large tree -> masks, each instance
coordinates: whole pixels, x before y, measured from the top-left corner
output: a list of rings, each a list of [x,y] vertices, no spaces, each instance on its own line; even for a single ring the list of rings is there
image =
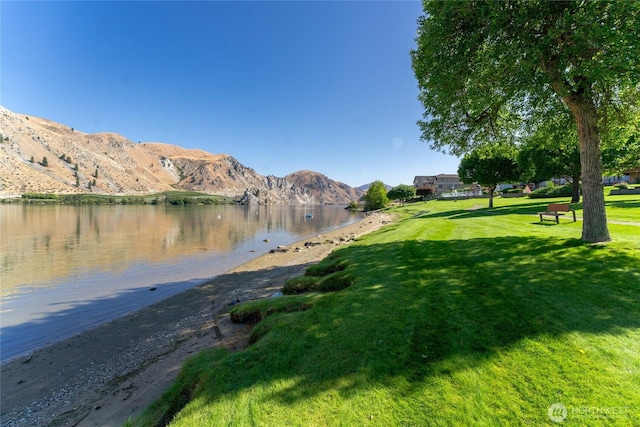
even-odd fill
[[[489,208],[493,208],[493,194],[498,184],[512,182],[520,178],[520,173],[513,149],[510,147],[502,147],[498,145],[479,146],[466,154],[462,159],[458,169],[458,174],[462,182],[469,184],[476,183],[489,188]]]
[[[606,116],[612,104],[624,110],[624,101],[619,95],[623,89],[636,85],[640,79],[640,1],[536,1],[524,0],[451,2],[424,0],[425,15],[418,20],[417,50],[412,51],[412,63],[420,90],[419,97],[425,109],[424,120],[419,122],[424,140],[441,149],[448,147],[455,154],[462,154],[475,145],[517,137],[522,129],[538,121],[538,109],[555,97],[560,99],[571,112],[578,136],[582,171],[583,197],[583,220],[582,239],[591,242],[610,241],[602,189],[601,128],[607,124]]]
[[[402,206],[406,201],[416,196],[416,188],[411,185],[401,184],[388,191],[387,198],[391,200],[399,200]]]
[[[364,194],[365,205],[364,210],[367,211],[375,210],[384,208],[388,204],[387,191],[385,184],[379,180],[375,180],[369,187],[365,195]]]

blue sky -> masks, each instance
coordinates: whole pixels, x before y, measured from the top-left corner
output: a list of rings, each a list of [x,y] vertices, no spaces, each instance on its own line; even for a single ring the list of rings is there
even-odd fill
[[[414,176],[456,172],[459,159],[430,150],[421,140],[416,121],[422,118],[417,86],[411,67],[409,52],[415,45],[416,20],[421,13],[420,1],[287,1],[95,2],[91,1],[49,2],[1,1],[0,104],[15,112],[51,119],[87,133],[107,131],[119,133],[136,142],[163,142],[230,155],[262,175],[272,174],[281,177],[298,170],[313,170],[355,187],[379,179],[390,185],[411,184]]]

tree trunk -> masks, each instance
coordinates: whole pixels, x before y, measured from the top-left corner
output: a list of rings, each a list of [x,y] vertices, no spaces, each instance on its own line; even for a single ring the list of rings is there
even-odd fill
[[[490,185],[489,188],[489,208],[493,208],[493,196],[496,186],[497,185]]]
[[[602,178],[602,162],[600,150],[600,137],[597,122],[597,112],[593,100],[578,93],[574,92],[562,97],[570,109],[576,122],[579,142],[583,192],[583,217],[582,240],[589,242],[606,242],[611,240],[607,225]]]
[[[575,174],[572,178],[573,182],[572,183],[572,196],[571,203],[579,203],[580,199],[580,176]]]

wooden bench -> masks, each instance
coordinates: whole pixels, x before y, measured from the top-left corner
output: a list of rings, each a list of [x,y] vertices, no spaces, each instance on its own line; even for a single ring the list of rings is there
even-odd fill
[[[576,222],[576,215],[575,210],[571,209],[569,204],[555,204],[553,203],[548,205],[546,212],[539,212],[538,214],[540,217],[540,222],[543,222],[543,216],[551,216],[555,217],[556,223],[560,224],[559,223],[559,217],[567,212],[572,212],[573,216],[573,221]]]

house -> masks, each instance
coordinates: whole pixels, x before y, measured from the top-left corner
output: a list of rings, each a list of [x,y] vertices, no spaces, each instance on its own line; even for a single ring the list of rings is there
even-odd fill
[[[421,196],[432,195],[438,196],[445,192],[449,192],[460,189],[463,185],[457,174],[440,174],[433,176],[415,176],[413,184],[416,188],[416,194]]]
[[[640,168],[637,168],[633,169],[627,170],[623,172],[625,175],[628,175],[628,182],[630,183],[634,183],[639,184],[640,182]]]

